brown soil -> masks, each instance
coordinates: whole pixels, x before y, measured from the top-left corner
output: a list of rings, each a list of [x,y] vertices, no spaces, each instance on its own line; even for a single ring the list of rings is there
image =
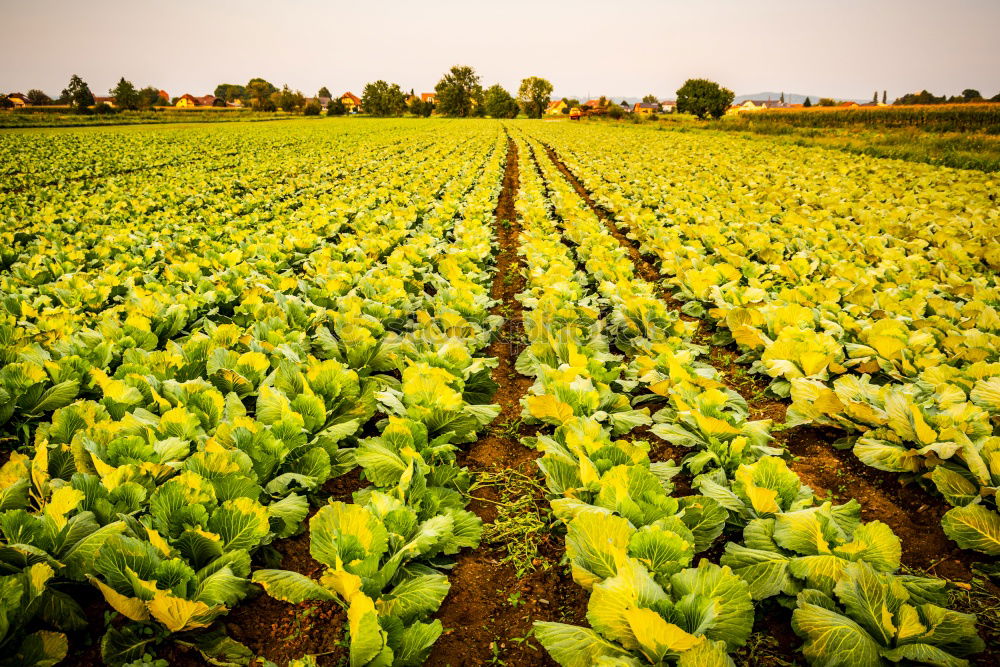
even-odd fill
[[[344,625],[346,621],[346,614],[340,605],[333,601],[306,602],[294,605],[280,601],[262,593],[255,598],[246,600],[232,610],[225,619],[226,629],[232,638],[247,645],[255,654],[281,665],[307,654],[316,655],[319,665],[338,665],[347,654]],[[318,579],[326,567],[311,557],[309,531],[277,542],[273,546],[282,555],[280,567]],[[323,486],[323,493],[332,501],[352,502],[352,493],[368,485],[361,477],[358,469],[329,481]],[[310,514],[314,514],[319,508],[314,508]]]
[[[535,639],[529,637],[534,620],[558,620],[578,624],[584,621],[587,595],[558,563],[564,552],[562,538],[550,533],[540,543],[534,569],[519,578],[513,565],[501,562],[506,555],[499,544],[461,553],[449,577],[451,589],[437,615],[446,629],[433,648],[427,664],[453,667],[488,664],[493,659],[504,665],[555,665]],[[517,438],[535,431],[519,422],[521,400],[533,381],[517,373],[514,364],[526,341],[522,324],[523,308],[514,296],[524,290],[523,262],[517,251],[520,228],[514,208],[519,181],[517,144],[508,138],[507,163],[496,213],[496,235],[499,246],[491,295],[498,302],[492,311],[506,320],[486,352],[499,361],[492,375],[499,388],[493,400],[502,407],[493,429],[468,448],[459,460],[475,473],[509,467],[536,479],[539,474],[533,463],[538,453],[521,445]],[[497,519],[498,489],[488,487],[477,489],[468,508],[489,524]]]
[[[863,521],[879,520],[891,527],[901,541],[903,565],[919,572],[952,580],[964,587],[973,578],[972,565],[987,558],[959,549],[943,532],[939,519],[948,509],[942,501],[915,484],[902,485],[898,475],[867,466],[847,450],[838,450],[831,444],[843,434],[830,429],[802,426],[774,433],[776,442],[786,447],[793,456],[789,467],[821,497],[840,503],[855,497],[861,504]],[[747,400],[751,419],[771,419],[774,424],[784,424],[788,403],[765,394],[767,383],[764,379],[750,375],[736,362],[739,352],[731,346],[710,348],[709,362],[719,371],[723,381]],[[800,643],[783,620],[790,616],[776,613],[772,615],[758,613],[754,632],[761,633],[762,643],[757,652],[744,648],[738,655],[741,665],[787,665],[801,659],[791,647]],[[628,251],[641,277],[660,286],[664,281],[656,268],[641,254],[636,244],[618,229],[612,214],[595,202],[586,189],[549,146],[545,146],[547,155],[577,192],[602,219],[611,233]],[[649,435],[655,459],[672,458],[678,463],[683,455],[677,448],[657,443],[657,438]],[[985,665],[1000,664],[1000,647],[988,645],[987,650],[973,660],[974,664]],[[660,289],[660,295],[670,308],[679,310],[681,303]],[[696,341],[705,343],[710,332],[708,323],[703,320]],[[685,487],[687,479],[680,474],[675,480],[679,492]],[[1000,598],[1000,589],[986,581],[985,588]],[[990,638],[981,626],[981,635]],[[768,641],[769,637],[777,637],[780,641]]]

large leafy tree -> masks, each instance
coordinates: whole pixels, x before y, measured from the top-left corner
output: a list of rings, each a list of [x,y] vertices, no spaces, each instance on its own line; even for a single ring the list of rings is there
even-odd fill
[[[247,89],[244,85],[223,83],[216,86],[214,93],[215,97],[221,98],[228,102],[234,101],[237,99],[244,99],[247,95]]]
[[[347,110],[341,98],[332,99],[328,105],[327,110],[327,116],[340,116],[345,114]]]
[[[44,106],[52,103],[52,99],[44,92],[38,89],[31,89],[26,95],[29,104],[37,106]]]
[[[260,108],[267,105],[265,104],[271,101],[271,95],[277,92],[277,88],[272,84],[262,78],[252,78],[245,87],[245,91],[246,99],[248,99],[253,107]]]
[[[734,93],[730,90],[721,86],[715,82],[705,79],[689,79],[677,92],[677,110],[683,113],[690,113],[702,119],[710,117],[715,118],[721,117],[734,99]]]
[[[369,114],[382,117],[402,114],[406,107],[406,101],[404,93],[398,84],[390,84],[382,79],[365,85],[362,96],[362,108]]]
[[[326,86],[320,88],[317,94],[317,97],[322,97],[333,98],[329,90]]]
[[[158,89],[152,86],[148,86],[141,89],[137,92],[138,100],[138,105],[140,109],[146,109],[164,104],[163,99],[160,95]]]
[[[654,104],[658,102],[658,100],[656,96],[652,94],[646,94],[642,99],[642,103]]]
[[[67,88],[62,91],[61,99],[72,106],[79,113],[86,113],[89,107],[94,104],[94,97],[87,83],[75,73],[71,78]]]
[[[134,85],[122,77],[114,88],[109,90],[109,94],[114,98],[116,106],[121,109],[135,110],[139,108],[140,104],[140,100],[138,92]]]
[[[495,84],[485,91],[484,96],[484,109],[486,114],[494,118],[513,118],[517,116],[519,109],[518,104],[508,91],[498,84]]]
[[[444,115],[451,116],[466,117],[472,115],[475,109],[482,106],[483,98],[483,90],[478,75],[472,67],[466,66],[454,66],[445,74],[435,87],[437,99],[437,110]]]
[[[270,99],[276,107],[288,112],[304,107],[305,103],[304,95],[299,91],[292,91],[286,83],[280,91],[273,92]]]
[[[553,87],[549,81],[539,77],[532,76],[522,80],[518,93],[518,101],[525,113],[531,118],[541,118],[549,102]]]

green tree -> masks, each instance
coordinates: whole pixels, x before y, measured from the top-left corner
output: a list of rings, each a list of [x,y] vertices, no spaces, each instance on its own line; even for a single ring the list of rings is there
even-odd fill
[[[649,94],[642,98],[642,103],[654,104],[658,102],[657,96]]]
[[[303,109],[303,115],[308,116],[318,116],[322,110],[321,106],[318,101],[313,100],[306,103]]]
[[[0,109],[11,109],[14,105],[7,95],[0,94]]]
[[[882,103],[885,104],[887,103],[887,91],[885,90],[883,90],[882,97]]]
[[[968,101],[975,101],[982,100],[982,96],[978,90],[974,89],[965,89],[962,93],[961,97]]]
[[[303,95],[300,91],[292,91],[286,83],[280,91],[272,92],[271,100],[275,107],[279,108],[287,112],[292,112],[305,106],[305,99]]]
[[[411,97],[408,103],[408,111],[415,116],[420,117],[429,117],[432,113],[435,107],[431,101],[425,101],[411,91]]]
[[[52,103],[52,99],[44,92],[38,89],[31,89],[26,95],[29,104],[37,106],[44,106]]]
[[[225,83],[217,85],[214,92],[215,97],[221,98],[228,102],[232,102],[238,99],[243,100],[247,95],[247,87],[237,84],[230,84]],[[269,96],[273,89],[265,94]]]
[[[329,90],[326,86],[320,88],[317,94],[317,97],[333,98]]]
[[[451,68],[441,79],[435,87],[438,111],[447,116],[466,117],[472,115],[475,109],[482,107],[483,99],[483,90],[480,82],[480,78],[472,67],[459,65]]]
[[[519,88],[517,100],[525,114],[531,118],[541,118],[549,103],[553,87],[549,81],[543,78],[532,76],[522,80]]]
[[[331,100],[327,108],[327,116],[341,116],[346,114],[346,108],[341,98],[338,97]]]
[[[690,79],[676,92],[677,98],[677,110],[682,113],[690,113],[702,119],[710,117],[719,118],[724,114],[734,99],[734,93],[714,82],[706,79]]]
[[[484,96],[484,109],[486,114],[494,118],[513,118],[517,116],[519,109],[517,101],[500,84],[495,84],[485,91]]]
[[[115,87],[109,90],[109,95],[114,98],[115,104],[119,109],[128,110],[137,110],[140,102],[138,92],[134,85],[130,82],[121,77],[119,81]]]
[[[831,107],[836,105],[836,101],[831,98],[820,98],[818,101],[818,106],[827,107]]]
[[[249,101],[252,107],[256,109],[266,110],[267,105],[266,103],[271,101],[271,96],[278,92],[276,87],[269,82],[261,78],[252,78],[245,87],[245,100]]]
[[[877,104],[878,100],[878,95],[877,91],[875,91],[872,102],[873,104]]]
[[[812,103],[810,98],[808,96],[803,103],[803,107],[807,108],[811,108],[812,107]]]
[[[67,88],[63,90],[62,97],[74,108],[77,113],[87,113],[89,107],[94,104],[94,97],[87,84],[78,75],[74,74],[71,78]]]
[[[140,109],[148,109],[162,104],[162,99],[157,88],[151,86],[147,86],[137,91],[138,107]]]
[[[621,118],[625,114],[621,106],[615,104],[611,104],[607,110],[607,115],[611,118],[616,120]]]
[[[382,117],[402,114],[406,108],[406,98],[400,86],[394,83],[390,84],[382,79],[365,85],[362,96],[362,108],[370,115]]]
[[[785,100],[784,92],[781,92],[780,95],[779,102],[784,104]]]
[[[923,90],[918,93],[912,93],[906,94],[894,101],[894,104],[909,105],[934,104],[944,103],[946,100],[946,96],[936,96],[926,90]]]

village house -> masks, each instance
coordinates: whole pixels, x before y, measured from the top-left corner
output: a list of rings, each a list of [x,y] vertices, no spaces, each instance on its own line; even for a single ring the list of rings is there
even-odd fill
[[[20,93],[10,93],[7,97],[13,104],[14,109],[30,106],[30,104],[27,99],[26,96]]]
[[[196,98],[189,94],[185,93],[178,98],[174,106],[183,108],[188,107],[194,107],[198,106],[198,102]]]
[[[422,102],[426,103],[430,103],[435,105],[437,104],[436,93],[432,92],[421,93],[420,97]]]
[[[115,104],[115,98],[108,96],[94,96],[94,105],[105,104],[114,108]]]
[[[636,103],[633,108],[633,112],[636,113],[646,115],[653,115],[660,111],[660,107],[658,103]]]
[[[210,94],[196,98],[198,106],[209,107],[226,107],[225,99],[216,97]]]
[[[356,96],[352,93],[348,91],[343,94],[340,99],[348,113],[356,113],[361,112],[361,99]]]
[[[730,111],[734,112],[753,111],[758,111],[772,109],[786,108],[790,106],[783,102],[775,100],[746,100],[743,102],[735,104],[730,107]]]
[[[674,113],[676,110],[676,100],[664,100],[660,102],[661,111],[664,113]]]
[[[545,115],[560,115],[566,112],[567,108],[566,102],[560,99],[561,100],[556,100],[550,101],[545,111]]]

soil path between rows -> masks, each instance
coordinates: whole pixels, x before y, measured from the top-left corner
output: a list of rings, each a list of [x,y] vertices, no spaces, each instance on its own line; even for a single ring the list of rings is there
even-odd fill
[[[902,541],[902,564],[919,572],[952,580],[964,586],[974,578],[973,565],[988,559],[961,549],[945,535],[939,520],[948,508],[943,502],[915,484],[903,486],[897,475],[868,467],[848,450],[838,450],[831,444],[843,434],[831,430],[810,426],[801,426],[775,433],[775,440],[786,447],[793,456],[788,466],[819,496],[839,504],[855,497],[861,504],[863,521],[879,520],[888,525]],[[723,381],[747,400],[751,419],[771,419],[774,424],[784,424],[788,402],[765,396],[766,382],[749,374],[735,361],[740,355],[734,345],[711,348],[709,361],[719,371]],[[629,253],[640,276],[656,285],[657,291],[666,304],[686,320],[694,319],[680,312],[682,303],[665,291],[666,281],[650,260],[643,256],[637,244],[619,229],[612,213],[598,203],[552,147],[543,143],[547,156],[580,196],[602,220],[609,231]],[[743,664],[781,664],[802,657],[790,648],[801,643],[786,623],[773,623],[758,613],[754,630],[776,636],[780,641],[765,655],[753,656]],[[982,627],[981,617],[981,634],[987,642],[987,650],[973,659],[975,664],[985,665],[1000,664],[1000,647],[996,643],[999,637]],[[709,324],[702,319],[695,341],[706,345],[711,332]],[[985,581],[985,592],[1000,597],[1000,589]],[[674,455],[677,450],[669,445],[660,448]],[[995,619],[989,621],[991,629],[996,627]],[[656,437],[650,436],[656,450]]]
[[[479,549],[462,552],[449,576],[450,591],[437,614],[445,629],[432,651],[426,664],[454,667],[493,664],[516,666],[556,665],[530,634],[534,620],[553,620],[581,623],[585,612],[586,594],[558,564],[563,552],[562,538],[547,532],[539,544],[533,568],[519,576],[514,564],[502,562],[507,554],[504,544],[484,539]],[[459,462],[476,475],[512,470],[541,484],[541,476],[534,462],[537,452],[522,445],[518,439],[534,432],[520,422],[521,401],[533,380],[516,372],[515,362],[526,342],[522,321],[523,307],[515,296],[524,290],[523,260],[518,254],[520,228],[515,207],[519,183],[517,144],[508,137],[506,167],[495,217],[497,243],[496,272],[490,296],[498,302],[491,311],[505,320],[486,352],[498,360],[492,376],[498,387],[494,400],[502,409],[490,430],[459,456]],[[492,485],[475,488],[469,508],[489,525],[497,520],[504,490]],[[548,503],[536,488],[536,504],[547,509]]]

